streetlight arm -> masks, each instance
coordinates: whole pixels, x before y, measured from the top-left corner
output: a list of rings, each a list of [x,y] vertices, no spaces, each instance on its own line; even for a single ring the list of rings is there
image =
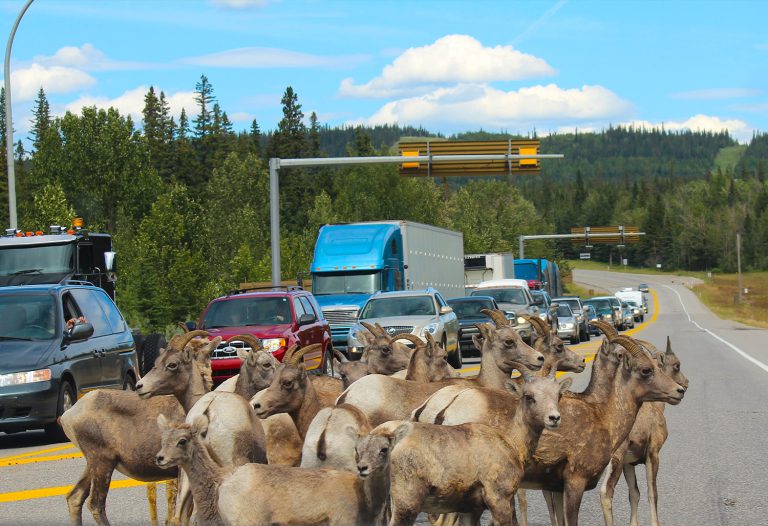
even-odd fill
[[[4,68],[4,79],[6,130],[6,146],[8,181],[9,211],[10,228],[17,229],[17,224],[16,195],[15,188],[15,167],[13,147],[13,126],[12,121],[11,98],[10,59],[13,39],[22,17],[30,6],[33,0],[28,0],[22,9],[17,18],[10,33],[6,49]]]

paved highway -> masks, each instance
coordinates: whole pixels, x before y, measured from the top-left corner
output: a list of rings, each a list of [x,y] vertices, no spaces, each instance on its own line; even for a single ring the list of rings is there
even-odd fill
[[[659,479],[659,510],[662,525],[767,525],[768,461],[764,455],[768,414],[764,400],[768,399],[768,332],[721,320],[708,311],[685,285],[691,278],[637,275],[611,272],[575,271],[575,280],[582,284],[611,291],[645,282],[651,286],[658,304],[658,314],[632,332],[661,346],[668,334],[691,383],[683,404],[666,409],[670,436],[662,452]],[[71,444],[47,442],[40,432],[6,436],[0,433],[0,524],[68,524],[64,495],[83,470],[85,463]],[[148,524],[145,487],[116,473],[107,503],[108,516],[114,525]],[[582,506],[581,525],[603,524],[597,490],[586,493]],[[549,524],[541,496],[529,491],[529,518],[532,526]],[[617,488],[614,507],[617,524],[628,524],[629,516],[625,485],[622,480]],[[644,470],[641,466],[637,472],[642,495],[640,511],[641,524],[648,524],[648,507],[645,499]],[[592,355],[600,342],[595,338],[590,342],[573,347],[587,356]],[[575,390],[586,384],[589,370],[576,377]],[[90,513],[84,508],[84,523],[93,524]],[[165,515],[161,488],[161,518]]]

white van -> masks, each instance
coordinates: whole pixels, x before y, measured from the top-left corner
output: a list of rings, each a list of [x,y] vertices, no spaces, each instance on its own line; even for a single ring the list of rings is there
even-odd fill
[[[616,297],[623,301],[632,301],[643,308],[643,309],[647,314],[647,303],[643,293],[637,290],[634,290],[630,288],[626,288],[622,290],[615,293]]]

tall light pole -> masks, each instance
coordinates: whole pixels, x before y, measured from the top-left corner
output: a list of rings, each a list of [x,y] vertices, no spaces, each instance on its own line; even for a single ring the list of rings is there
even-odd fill
[[[30,6],[33,0],[28,0],[22,9],[17,18],[10,33],[5,53],[4,74],[5,107],[6,129],[6,146],[8,182],[9,214],[10,228],[17,229],[17,224],[16,193],[15,188],[15,170],[13,132],[11,101],[10,57],[13,40],[15,33],[22,18],[25,13]]]

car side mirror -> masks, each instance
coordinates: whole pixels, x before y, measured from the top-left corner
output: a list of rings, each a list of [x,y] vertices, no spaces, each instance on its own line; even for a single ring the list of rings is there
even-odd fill
[[[441,306],[439,310],[439,313],[442,314],[447,314],[453,312],[453,308],[452,308],[449,306]]]
[[[614,311],[618,311],[617,312],[621,310],[621,307],[615,306],[613,308]]]
[[[116,257],[116,253],[112,251],[108,251],[104,253],[105,267],[108,281],[112,282],[116,282],[117,278]]]
[[[299,326],[310,324],[315,322],[316,318],[314,314],[310,313],[305,313],[300,316],[298,321],[298,325],[301,325]]]
[[[94,328],[92,324],[88,322],[75,325],[65,333],[65,339],[70,342],[80,341],[85,340],[91,337],[94,332]]]

